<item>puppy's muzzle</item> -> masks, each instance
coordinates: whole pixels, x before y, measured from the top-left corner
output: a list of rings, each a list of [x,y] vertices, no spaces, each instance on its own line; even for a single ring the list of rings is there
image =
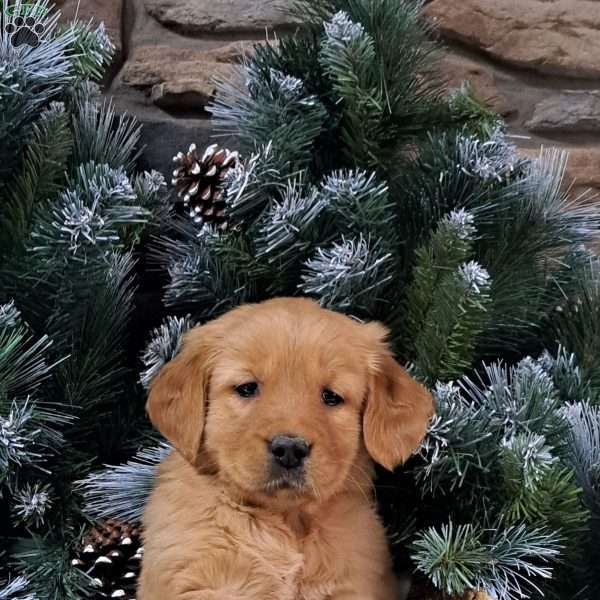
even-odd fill
[[[310,452],[310,446],[303,438],[290,435],[277,435],[268,442],[268,448],[272,461],[276,466],[286,470],[300,469],[303,465]]]

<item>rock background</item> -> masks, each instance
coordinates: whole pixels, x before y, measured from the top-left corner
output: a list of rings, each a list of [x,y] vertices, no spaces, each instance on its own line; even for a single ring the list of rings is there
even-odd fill
[[[488,100],[505,118],[510,132],[525,155],[535,155],[541,147],[561,147],[569,152],[568,174],[573,180],[575,195],[591,187],[594,194],[600,191],[600,30],[600,1],[588,0],[429,0],[424,11],[437,27],[438,34],[446,44],[447,55],[444,61],[450,83],[457,86],[462,79],[470,80],[479,96]]]
[[[524,154],[535,155],[541,147],[559,146],[569,151],[568,173],[574,180],[575,193],[590,188],[597,193],[600,188],[600,1],[590,0],[427,0],[425,10],[447,48],[440,66],[450,88],[470,80],[477,95],[491,103],[506,119],[509,132]],[[277,10],[289,0],[80,0],[79,17],[103,20],[118,50],[105,90],[119,108],[135,114],[144,124],[144,167],[170,172],[172,154],[194,141],[200,146],[209,143],[210,125],[205,107],[214,90],[212,77],[230,75],[234,64],[257,41],[289,31],[296,25]],[[78,0],[58,0],[66,18],[73,16]]]

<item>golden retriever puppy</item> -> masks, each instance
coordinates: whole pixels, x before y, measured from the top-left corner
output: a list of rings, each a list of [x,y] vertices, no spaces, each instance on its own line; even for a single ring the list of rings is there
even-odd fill
[[[384,529],[377,516],[372,493],[373,460],[390,469],[405,460],[420,443],[433,410],[430,394],[398,365],[385,342],[387,331],[379,322],[364,324],[322,308],[309,299],[280,298],[240,307],[186,334],[180,353],[163,368],[152,384],[146,409],[153,423],[176,448],[158,469],[156,483],[144,514],[145,550],[137,598],[141,600],[394,600],[399,588],[392,571]]]

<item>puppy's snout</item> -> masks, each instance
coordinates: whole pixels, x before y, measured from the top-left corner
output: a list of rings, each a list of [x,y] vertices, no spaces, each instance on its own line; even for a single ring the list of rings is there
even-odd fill
[[[304,439],[296,436],[284,435],[277,435],[270,440],[268,444],[269,450],[275,462],[285,468],[290,469],[296,468],[302,465],[305,458],[310,454],[310,446]]]

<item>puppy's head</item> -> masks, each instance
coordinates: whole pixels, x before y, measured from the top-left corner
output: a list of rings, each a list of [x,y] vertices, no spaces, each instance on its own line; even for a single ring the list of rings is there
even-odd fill
[[[355,483],[363,470],[365,452],[388,470],[403,462],[420,443],[433,410],[430,394],[397,364],[385,343],[386,329],[378,323],[360,324],[347,317],[324,309],[309,299],[279,299],[240,307],[186,334],[180,354],[164,367],[151,386],[147,409],[152,422],[192,464],[201,456],[214,465],[221,478],[245,496],[262,503],[319,501]]]

